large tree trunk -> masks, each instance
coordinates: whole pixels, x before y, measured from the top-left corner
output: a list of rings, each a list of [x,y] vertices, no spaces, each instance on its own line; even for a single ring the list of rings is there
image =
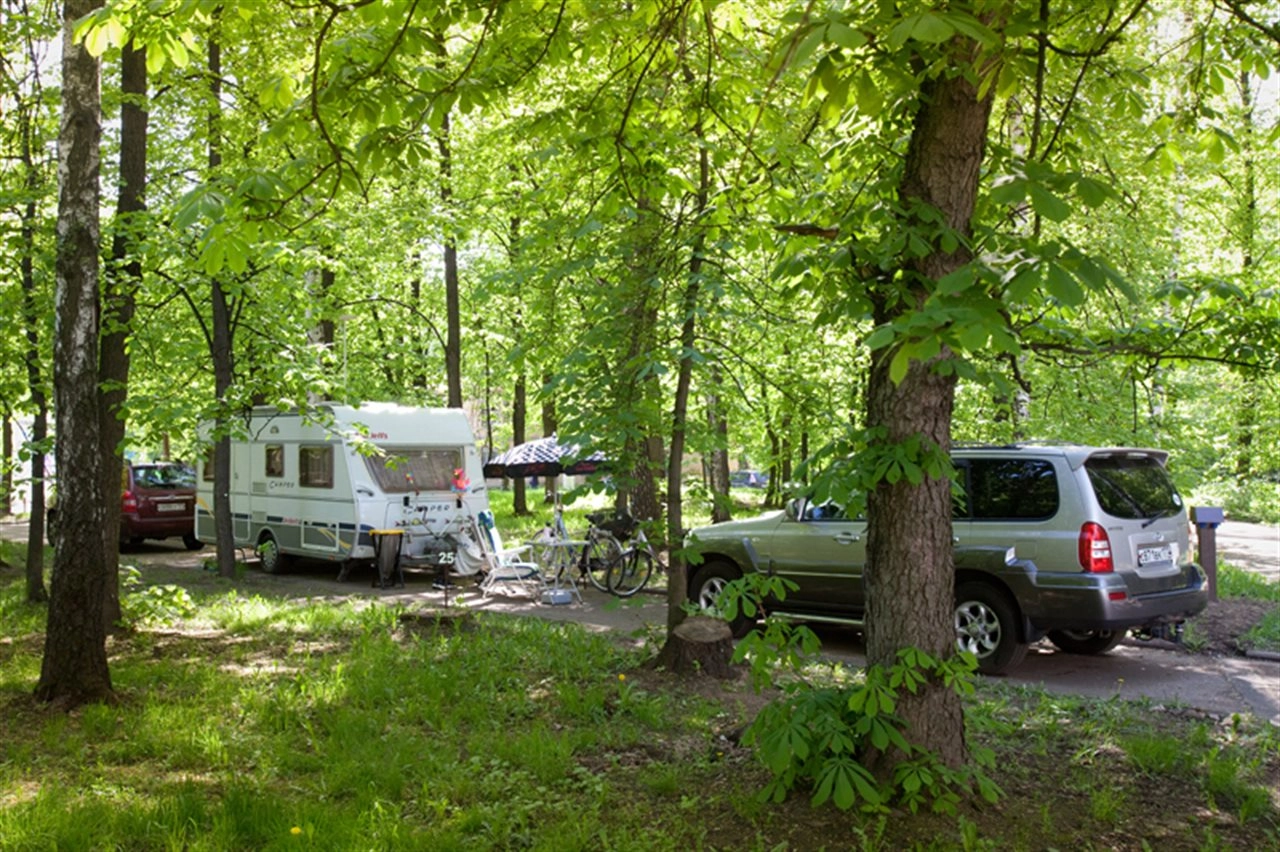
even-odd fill
[[[116,228],[112,243],[113,268],[106,277],[99,377],[102,389],[100,451],[103,462],[104,523],[102,545],[109,578],[103,615],[110,631],[121,621],[118,575],[121,502],[118,497],[122,479],[121,447],[126,431],[125,411],[130,364],[127,342],[136,307],[136,293],[142,278],[142,265],[138,255],[138,237],[144,225],[148,112],[145,107],[147,76],[145,49],[136,49],[131,41],[122,52],[122,90],[120,174],[117,202]]]
[[[900,649],[916,647],[941,658],[955,653],[950,480],[926,478],[921,485],[880,483],[868,497],[867,595],[868,607],[866,630],[868,664],[892,666]],[[915,118],[899,193],[904,208],[921,201],[940,210],[951,228],[968,236],[985,145],[991,98],[979,98],[973,83],[963,74],[925,82]],[[868,427],[885,429],[884,441],[895,444],[917,435],[948,452],[955,381],[953,371],[938,371],[939,362],[951,355],[946,351],[929,363],[913,362],[900,384],[890,378],[889,365],[895,349],[878,352],[872,368],[868,391]],[[958,766],[967,759],[960,696],[941,683],[931,682],[915,693],[903,692],[897,710],[908,726],[908,740],[937,754],[945,763]],[[966,248],[948,254],[937,247],[932,254],[908,264],[905,277],[910,289],[906,300],[876,291],[877,324],[920,308],[932,284],[970,260]]]
[[[101,549],[96,546],[104,523],[101,465],[98,384],[100,99],[98,62],[74,39],[73,24],[98,5],[97,0],[66,0],[62,36],[63,106],[59,140],[59,203],[56,270],[55,400],[57,413],[60,541],[55,553],[44,655],[35,697],[67,709],[114,696],[105,647],[106,633],[102,607],[109,575]]]

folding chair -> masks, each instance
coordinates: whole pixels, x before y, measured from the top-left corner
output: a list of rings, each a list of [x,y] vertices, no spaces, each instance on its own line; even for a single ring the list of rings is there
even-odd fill
[[[477,538],[487,566],[486,574],[479,584],[484,598],[503,591],[513,591],[528,594],[540,600],[543,593],[550,588],[538,565],[519,558],[528,550],[527,546],[507,549],[503,548],[500,535],[493,523],[493,516],[487,512],[480,512],[476,520]]]

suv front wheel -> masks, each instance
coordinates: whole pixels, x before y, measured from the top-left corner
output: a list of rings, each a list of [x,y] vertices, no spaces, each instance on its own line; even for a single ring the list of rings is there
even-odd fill
[[[715,616],[719,616],[717,602],[720,595],[730,582],[741,579],[742,573],[733,565],[724,561],[712,561],[704,565],[695,572],[692,579],[689,596],[697,606]],[[740,611],[735,619],[727,621],[735,638],[743,638],[750,630],[754,619],[748,618]]]
[[[979,671],[985,674],[998,674],[1019,664],[1025,657],[1028,646],[1019,636],[1018,618],[1016,608],[1001,591],[986,583],[968,582],[957,588],[954,620],[958,649],[973,653],[977,659]]]

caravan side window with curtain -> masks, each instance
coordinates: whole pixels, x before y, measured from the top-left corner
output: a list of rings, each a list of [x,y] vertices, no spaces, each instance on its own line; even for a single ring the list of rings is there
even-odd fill
[[[324,488],[332,488],[334,470],[333,445],[302,445],[299,449],[299,483],[301,487]]]
[[[285,455],[283,445],[277,444],[270,444],[265,447],[265,472],[266,476],[276,478],[283,477],[285,473]]]
[[[203,469],[202,473],[204,482],[213,482],[215,477],[214,474],[214,459],[215,447],[209,446],[202,465]]]

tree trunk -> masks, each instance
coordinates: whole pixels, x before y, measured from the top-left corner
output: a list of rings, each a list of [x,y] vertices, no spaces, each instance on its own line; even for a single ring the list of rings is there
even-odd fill
[[[12,412],[6,409],[3,418],[3,433],[0,450],[0,516],[7,516],[12,514],[13,472],[11,461],[14,457],[13,428]]]
[[[667,524],[667,541],[672,543],[668,565],[667,621],[669,630],[674,630],[684,619],[684,604],[687,598],[687,564],[678,551],[683,535],[683,496],[682,479],[690,394],[697,336],[697,314],[703,270],[705,241],[703,231],[695,234],[690,250],[687,281],[682,300],[681,350],[671,424],[671,441],[667,470],[668,515]],[[707,144],[699,144],[699,186],[697,196],[695,223],[705,212],[709,196],[710,168]],[[695,125],[694,132],[700,143],[704,141],[701,122]]]
[[[325,370],[333,370],[333,361],[332,355],[335,346],[336,330],[334,321],[326,316],[331,296],[336,280],[336,273],[332,267],[325,265],[307,275],[307,286],[310,296],[307,312],[308,318],[316,316],[308,332],[308,344],[318,350],[317,361],[325,366]],[[308,389],[308,403],[314,405],[330,400],[328,393],[319,393]],[[346,389],[344,376],[344,394]]]
[[[661,224],[648,199],[642,198],[637,200],[637,216],[627,262],[630,292],[622,294],[628,301],[621,314],[628,341],[617,368],[618,375],[623,376],[617,401],[618,410],[627,412],[636,419],[625,441],[623,455],[631,467],[624,475],[625,486],[618,491],[618,508],[644,520],[654,520],[663,517],[656,472],[664,468],[662,442],[651,412],[660,411],[661,390],[656,373],[645,370],[648,354],[655,349],[659,312],[652,284],[660,275],[657,258]]]
[[[447,325],[445,354],[448,401],[449,408],[462,408],[463,400],[461,377],[460,300],[456,237],[452,232],[442,235],[446,301]],[[452,178],[452,158],[449,114],[445,112],[437,140],[440,157],[440,196],[442,210],[449,211],[452,204],[453,195]],[[446,219],[452,219],[446,211]]]
[[[213,489],[213,504],[218,572],[221,577],[232,579],[236,573],[234,537],[230,501],[231,473],[231,441],[228,433],[230,392],[234,379],[234,330],[232,324],[231,307],[221,281],[215,277],[211,282],[211,353],[213,364],[215,397],[218,404],[218,415],[215,419],[216,442],[213,457],[214,478]],[[220,136],[221,112],[221,54],[216,20],[208,45],[210,93],[208,160],[210,180],[217,175],[222,163]]]
[[[900,649],[915,647],[942,658],[955,653],[950,480],[926,478],[920,485],[882,482],[868,495],[867,598],[866,640],[868,664],[892,666]],[[966,74],[925,81],[914,122],[899,193],[904,209],[919,201],[939,209],[949,226],[967,237],[970,233],[990,110],[990,96],[981,99]],[[885,443],[895,444],[917,435],[949,453],[955,372],[936,369],[951,354],[945,350],[930,363],[912,362],[902,382],[894,384],[888,369],[896,348],[879,351],[872,367],[868,390],[868,427],[885,429]],[[931,681],[915,693],[903,692],[897,710],[908,726],[907,739],[937,754],[946,763],[957,767],[968,758],[960,696],[940,682]],[[884,291],[873,293],[878,325],[921,307],[933,283],[969,261],[967,248],[948,253],[937,247],[931,254],[907,265],[904,278],[909,291],[906,299]]]
[[[722,409],[723,376],[719,366],[712,365],[710,385],[713,389],[706,397],[708,428],[715,443],[707,458],[707,475],[709,490],[712,496],[712,524],[732,520],[732,505],[729,494],[730,484],[728,441],[728,422]]]
[[[558,419],[554,399],[547,395],[543,400],[541,408],[542,437],[550,437],[558,432]],[[544,479],[544,503],[549,504],[555,503],[556,495],[556,477],[547,475]],[[552,381],[549,373],[543,372],[542,383],[545,388]]]
[[[118,580],[121,502],[118,498],[122,479],[121,447],[126,431],[125,410],[130,363],[127,341],[136,308],[136,293],[142,278],[142,265],[137,251],[138,236],[144,228],[148,113],[146,109],[147,77],[145,49],[136,49],[131,41],[122,51],[122,91],[120,171],[115,229],[112,244],[113,267],[106,277],[99,375],[102,389],[100,450],[103,463],[102,493],[106,501],[102,542],[109,578],[103,614],[109,629],[114,631],[121,618]]]
[[[42,603],[49,599],[44,583],[45,497],[46,454],[43,447],[48,436],[48,401],[44,377],[41,373],[40,328],[41,312],[37,307],[34,262],[37,209],[36,200],[40,177],[34,161],[30,112],[23,108],[19,113],[21,141],[21,156],[26,176],[27,201],[22,215],[20,272],[26,343],[25,361],[28,388],[35,411],[31,440],[33,447],[31,459],[31,493],[25,573],[27,602]]]
[[[56,268],[55,407],[57,412],[60,542],[55,552],[44,654],[35,697],[65,709],[114,697],[106,653],[103,603],[108,579],[105,561],[96,541],[104,523],[101,481],[98,384],[100,107],[99,64],[74,37],[74,23],[97,7],[97,0],[66,0],[62,36],[63,107],[59,140],[59,201]]]
[[[527,407],[528,403],[526,377],[522,365],[514,387],[512,417],[513,445],[518,445],[527,441]],[[516,516],[526,516],[530,514],[527,502],[526,478],[520,477],[513,480],[513,511]]]

